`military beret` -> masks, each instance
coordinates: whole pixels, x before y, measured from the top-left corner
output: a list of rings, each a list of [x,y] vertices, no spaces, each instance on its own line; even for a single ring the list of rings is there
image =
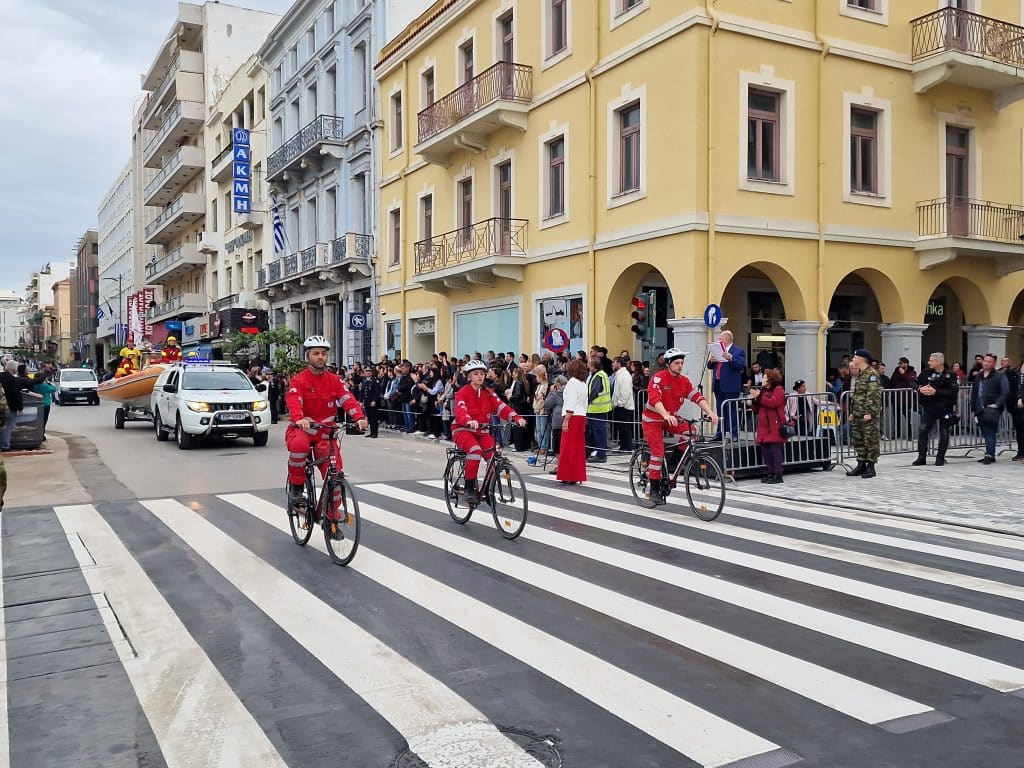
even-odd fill
[[[869,362],[873,362],[874,358],[868,350],[863,348],[861,348],[854,351],[853,355],[857,357],[861,357]]]

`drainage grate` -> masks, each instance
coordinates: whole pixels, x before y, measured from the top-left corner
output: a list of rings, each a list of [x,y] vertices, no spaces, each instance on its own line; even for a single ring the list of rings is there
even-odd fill
[[[558,746],[558,738],[550,735],[539,735],[530,731],[499,725],[496,728],[544,768],[563,768],[564,764]],[[407,747],[388,764],[388,768],[430,768],[429,764]],[[469,743],[454,737],[451,742],[451,751],[453,755],[466,754]]]

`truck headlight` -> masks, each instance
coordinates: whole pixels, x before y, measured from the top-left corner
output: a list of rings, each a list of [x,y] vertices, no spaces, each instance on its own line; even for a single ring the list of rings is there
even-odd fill
[[[189,409],[195,412],[210,412],[210,405],[206,402],[196,402],[186,401],[186,404]]]
[[[265,411],[269,406],[269,402],[260,400],[253,402],[252,407],[252,411]]]

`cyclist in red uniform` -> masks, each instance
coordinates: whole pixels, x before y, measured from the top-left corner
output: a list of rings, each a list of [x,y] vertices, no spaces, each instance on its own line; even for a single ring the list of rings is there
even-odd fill
[[[687,425],[680,422],[676,415],[685,400],[695,403],[710,418],[713,425],[717,425],[719,418],[701,393],[682,372],[686,352],[673,347],[665,353],[666,368],[651,377],[648,387],[648,401],[642,414],[642,429],[650,450],[649,476],[650,484],[650,499],[656,504],[664,504],[668,492],[661,481],[665,452],[663,435],[665,431],[678,436],[687,430]]]
[[[331,344],[322,336],[314,335],[307,338],[303,344],[308,367],[291,378],[286,398],[290,420],[286,433],[286,445],[289,453],[288,460],[289,505],[301,500],[305,485],[305,460],[311,446],[317,459],[327,455],[331,445],[323,428],[315,426],[312,422],[335,423],[339,407],[356,420],[360,429],[365,430],[368,423],[356,397],[349,391],[339,376],[326,369]],[[343,467],[339,443],[333,442],[338,470]],[[326,475],[327,464],[320,464],[321,475]]]
[[[454,417],[453,440],[460,450],[466,453],[465,475],[466,481],[465,496],[468,504],[479,504],[476,481],[478,476],[481,459],[489,461],[493,455],[495,442],[488,430],[492,415],[497,414],[500,418],[518,422],[519,427],[525,427],[526,421],[509,406],[499,400],[492,390],[483,386],[487,367],[482,361],[471,361],[462,368],[469,377],[469,383],[459,389],[454,398]]]

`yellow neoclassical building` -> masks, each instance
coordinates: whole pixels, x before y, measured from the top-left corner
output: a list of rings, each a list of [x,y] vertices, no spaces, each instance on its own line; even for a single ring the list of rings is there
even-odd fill
[[[904,353],[917,365],[928,352],[942,349],[952,361],[989,350],[1019,358],[1024,350],[1024,208],[1024,31],[1019,0],[671,0],[439,0],[382,50],[376,68],[381,113],[378,269],[385,350],[420,360],[433,352],[540,351],[547,332],[559,328],[573,350],[596,343],[648,357],[671,344],[701,350],[707,339],[702,313],[716,303],[750,356],[774,351],[791,379],[818,380],[854,347],[866,345],[890,365]],[[654,291],[658,329],[653,346],[642,347],[630,330],[630,300],[639,292]]]

